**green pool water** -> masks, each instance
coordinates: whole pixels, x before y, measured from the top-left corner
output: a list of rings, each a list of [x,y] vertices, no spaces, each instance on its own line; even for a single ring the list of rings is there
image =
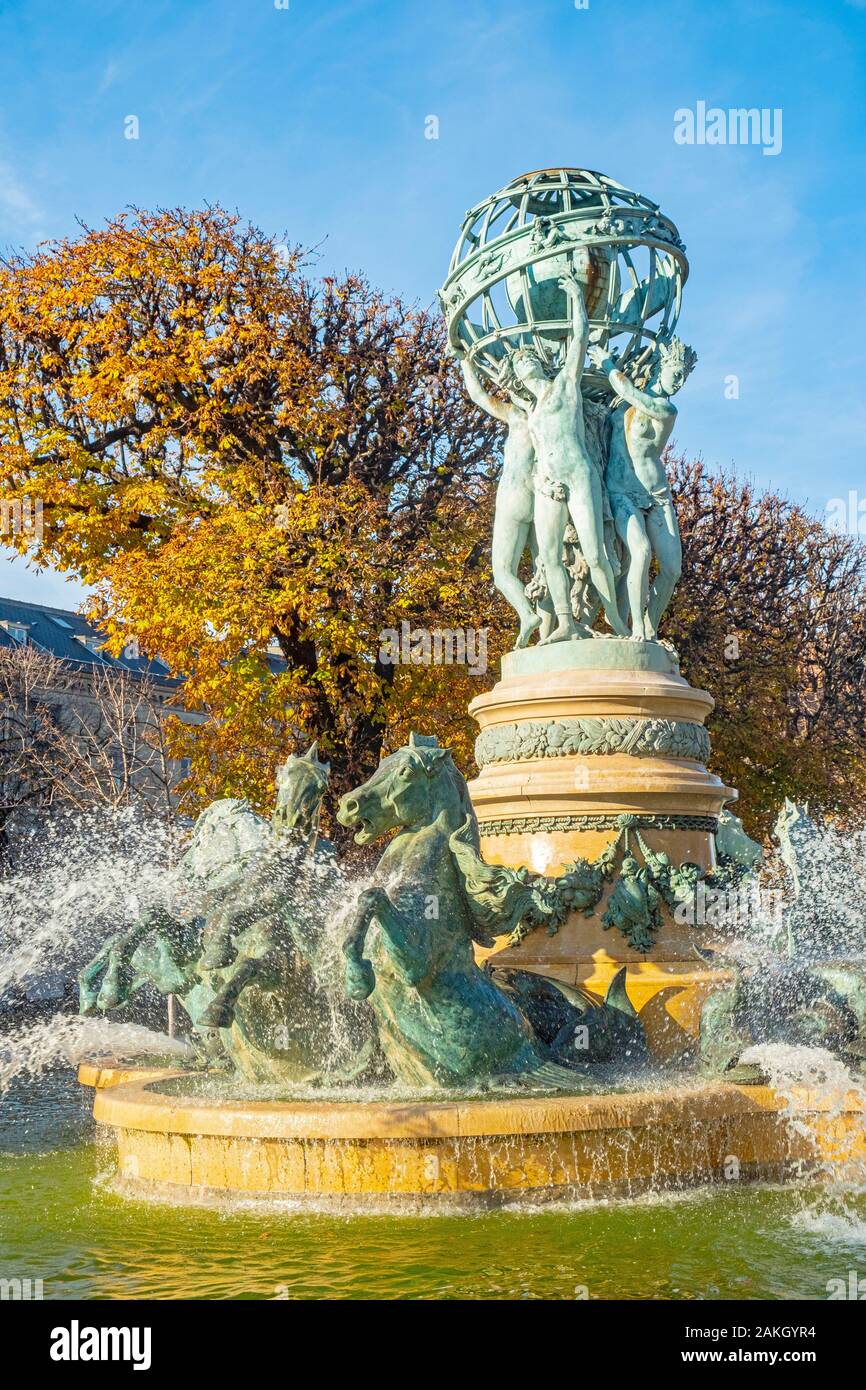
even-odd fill
[[[324,1216],[275,1208],[187,1209],[121,1200],[105,1188],[112,1171],[112,1149],[97,1136],[88,1113],[93,1093],[78,1088],[71,1074],[56,1073],[14,1091],[0,1107],[0,1277],[42,1279],[45,1299],[576,1299],[826,1299],[828,1280],[866,1277],[866,1193],[809,1188],[759,1188],[733,1185],[674,1197],[654,1196],[635,1201],[457,1216]]]

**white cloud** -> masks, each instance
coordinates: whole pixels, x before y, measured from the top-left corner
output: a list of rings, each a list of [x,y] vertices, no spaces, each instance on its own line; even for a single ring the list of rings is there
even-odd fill
[[[106,64],[103,71],[98,90],[101,94],[116,83],[120,73],[120,65],[115,59],[110,59]]]
[[[12,165],[6,161],[0,160],[0,231],[15,242],[39,240],[44,220],[43,211],[25,187]]]

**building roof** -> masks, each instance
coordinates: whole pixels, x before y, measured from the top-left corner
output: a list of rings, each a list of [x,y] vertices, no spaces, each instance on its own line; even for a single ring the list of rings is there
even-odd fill
[[[94,666],[128,670],[141,675],[146,675],[162,684],[180,684],[170,677],[169,669],[162,661],[125,654],[116,660],[106,652],[89,648],[83,639],[89,639],[93,646],[105,639],[105,634],[75,611],[29,603],[22,600],[0,597],[0,646],[14,647],[17,639],[8,632],[7,624],[26,626],[28,639],[64,662],[76,664],[81,669]]]

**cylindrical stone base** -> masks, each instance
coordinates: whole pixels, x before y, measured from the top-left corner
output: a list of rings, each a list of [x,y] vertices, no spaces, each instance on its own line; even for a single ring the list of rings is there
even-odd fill
[[[475,754],[481,774],[468,785],[480,826],[482,851],[485,861],[556,876],[578,859],[595,860],[628,823],[632,843],[637,829],[650,849],[666,852],[674,863],[693,862],[706,871],[715,866],[715,830],[720,810],[737,795],[706,768],[711,746],[703,724],[713,707],[712,696],[687,684],[671,651],[659,643],[603,637],[511,652],[502,659],[502,678],[492,691],[474,699],[469,710],[481,726]],[[576,913],[553,937],[537,930],[518,947],[506,948],[509,962],[602,992],[619,965],[627,963],[629,995],[643,1014],[655,1051],[674,1057],[692,1046],[703,998],[721,976],[700,963],[694,945],[707,944],[705,930],[676,923],[668,912],[648,956],[631,948],[621,933],[601,925],[609,889],[591,918]]]

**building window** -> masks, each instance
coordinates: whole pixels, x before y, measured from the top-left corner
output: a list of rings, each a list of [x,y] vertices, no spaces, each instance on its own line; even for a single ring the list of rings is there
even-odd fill
[[[14,623],[6,620],[2,625],[13,639],[20,644],[26,644],[28,637],[28,629],[27,625]]]

